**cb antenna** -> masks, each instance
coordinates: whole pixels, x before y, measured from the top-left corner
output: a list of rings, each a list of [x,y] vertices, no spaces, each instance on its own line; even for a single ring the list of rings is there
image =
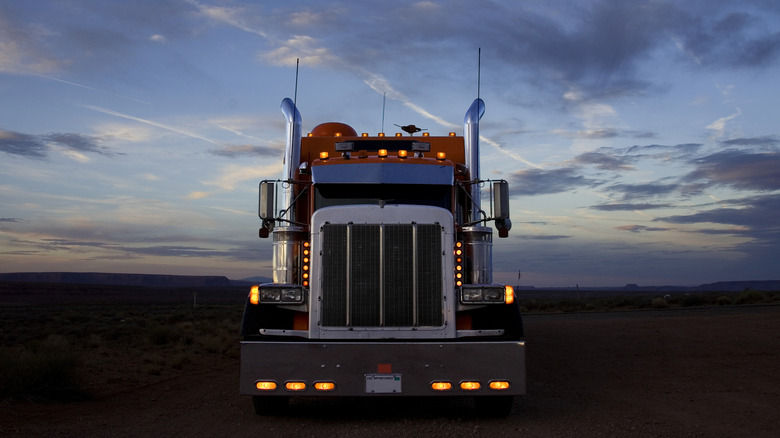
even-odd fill
[[[480,96],[481,78],[481,48],[482,47],[478,48],[478,84],[477,97],[479,100]]]
[[[386,92],[384,92],[383,95],[383,99],[382,118],[382,123],[380,132],[384,132],[385,117],[386,97]]]
[[[294,98],[294,102],[297,112],[297,95],[298,87],[299,67],[299,62],[300,58],[296,58],[296,68],[295,81]]]

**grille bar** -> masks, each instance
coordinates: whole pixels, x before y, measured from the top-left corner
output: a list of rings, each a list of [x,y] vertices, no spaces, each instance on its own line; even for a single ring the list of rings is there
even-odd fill
[[[322,258],[322,325],[333,327],[396,327],[441,326],[443,322],[442,307],[442,265],[441,226],[434,224],[325,224],[322,230],[323,247]]]

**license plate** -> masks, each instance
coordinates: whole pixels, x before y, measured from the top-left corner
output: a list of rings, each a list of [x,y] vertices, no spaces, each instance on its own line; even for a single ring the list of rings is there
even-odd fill
[[[402,393],[402,383],[401,374],[365,374],[365,393]]]

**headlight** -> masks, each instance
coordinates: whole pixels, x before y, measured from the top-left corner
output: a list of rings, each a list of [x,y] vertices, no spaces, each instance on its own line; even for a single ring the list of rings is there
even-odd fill
[[[304,302],[304,292],[302,287],[297,285],[260,285],[257,289],[257,295],[259,303],[284,304],[298,304]]]
[[[460,291],[460,299],[463,304],[498,304],[505,303],[506,294],[504,285],[463,285]]]
[[[483,293],[482,288],[475,288],[463,287],[461,291],[461,298],[463,302],[483,302]]]

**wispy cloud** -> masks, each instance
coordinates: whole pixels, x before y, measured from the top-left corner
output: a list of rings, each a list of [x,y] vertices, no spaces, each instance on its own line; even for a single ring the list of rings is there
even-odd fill
[[[112,110],[92,105],[84,105],[82,107],[105,114],[138,122],[176,133],[217,145],[221,145],[218,141],[178,127],[153,121],[151,120],[122,113]]]
[[[60,148],[67,153],[83,162],[83,153],[94,153],[106,156],[112,156],[117,154],[103,146],[100,138],[74,133],[55,133],[40,135],[34,135],[2,130],[0,128],[0,151],[13,155],[18,155],[33,159],[46,159],[51,148]]]

